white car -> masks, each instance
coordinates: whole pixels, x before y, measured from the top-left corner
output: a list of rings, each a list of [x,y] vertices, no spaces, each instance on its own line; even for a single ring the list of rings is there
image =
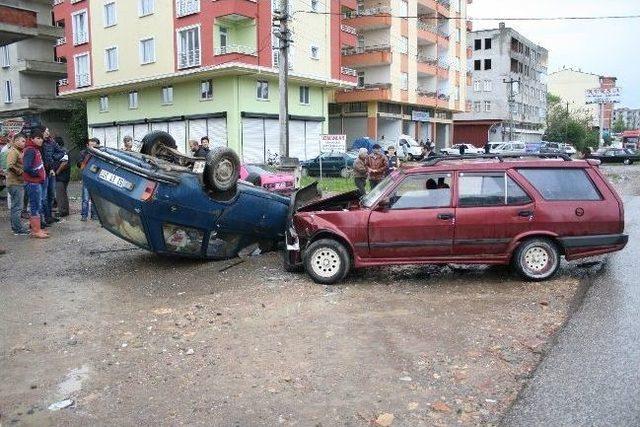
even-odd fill
[[[505,143],[503,142],[490,142],[488,143],[489,147],[489,152],[492,154],[497,152],[495,150],[499,147]]]
[[[484,149],[476,147],[470,144],[456,144],[450,147],[440,149],[441,154],[450,155],[460,155],[460,146],[465,146],[465,154],[469,155],[476,154],[484,154]]]
[[[408,135],[400,135],[397,140],[395,144],[396,150],[397,155],[405,158],[410,161],[415,160],[421,159],[423,157],[423,153],[422,148],[419,144],[415,139]],[[383,147],[383,149],[387,149],[387,147]]]
[[[577,154],[577,151],[572,145],[568,144],[562,144],[562,148],[566,154],[567,154],[571,156]]]
[[[507,142],[495,148],[493,152],[497,154],[511,155],[524,154],[526,153],[526,144],[523,142]]]

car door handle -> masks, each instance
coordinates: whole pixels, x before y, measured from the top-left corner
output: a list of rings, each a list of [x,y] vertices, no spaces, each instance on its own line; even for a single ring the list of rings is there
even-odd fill
[[[518,212],[518,216],[523,217],[529,217],[533,216],[534,212],[531,210],[523,210]]]
[[[437,218],[441,220],[449,220],[454,218],[454,214],[450,213],[442,213],[437,215]]]

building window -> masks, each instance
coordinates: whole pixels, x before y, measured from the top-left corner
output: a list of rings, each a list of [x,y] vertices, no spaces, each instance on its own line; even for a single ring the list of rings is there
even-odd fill
[[[173,104],[173,87],[171,86],[164,86],[166,87],[162,87],[162,105],[169,105]]]
[[[484,91],[487,92],[491,92],[493,89],[492,85],[492,81],[490,80],[485,80],[484,83]]]
[[[212,80],[203,80],[205,81],[201,81],[200,90],[200,99],[203,100],[209,100],[213,99],[213,85]]]
[[[474,81],[473,88],[474,88],[474,92],[481,92],[482,82],[477,80],[478,81]]]
[[[477,50],[481,50],[482,46],[482,39],[475,39],[474,42],[474,50],[479,51]]]
[[[200,11],[200,0],[176,0],[176,11],[177,17],[181,17],[201,12]]]
[[[365,74],[363,71],[359,71],[358,73],[357,71],[357,87],[363,88],[365,85]]]
[[[491,112],[491,101],[484,101],[484,111],[487,112]]]
[[[155,5],[155,4],[154,0],[139,0],[138,7],[139,17],[143,17],[154,13]]]
[[[99,101],[99,112],[107,112],[109,109],[109,101],[108,96],[100,96]]]
[[[147,64],[155,62],[155,42],[154,38],[144,39],[140,40],[140,45],[139,51],[140,61],[141,65]]]
[[[6,80],[4,84],[4,102],[7,104],[12,103],[14,99],[13,94],[12,82],[10,80]]]
[[[300,104],[307,105],[309,105],[310,101],[310,93],[309,86],[300,86],[299,91],[299,96]]]
[[[400,13],[400,17],[407,17],[408,15],[408,1],[406,0],[402,0],[401,2]]]
[[[136,91],[131,91],[133,92],[129,92],[128,97],[129,109],[137,109],[138,107],[138,92]]]
[[[475,101],[474,104],[474,112],[478,113],[481,112],[481,102],[477,101]]]
[[[492,68],[492,60],[490,59],[485,59],[484,62],[484,69],[487,70],[491,70]]]
[[[490,38],[485,38],[484,42],[485,46],[485,50],[489,50],[492,49],[492,39]]]
[[[319,59],[319,48],[316,46],[312,45],[311,47],[310,45],[310,57],[313,59]]]
[[[3,45],[5,46],[0,46],[0,67],[5,68],[11,67],[10,66],[10,57],[9,46],[7,45]]]
[[[401,90],[408,90],[408,73],[406,73],[402,72],[400,75],[400,82]]]
[[[80,54],[74,57],[75,79],[77,89],[78,88],[89,86],[91,85],[90,72],[90,58],[88,53]]]
[[[73,41],[74,45],[78,45],[86,43],[89,41],[89,32],[87,16],[87,9],[81,11],[73,13],[72,16],[72,23]]]
[[[178,45],[178,68],[187,68],[197,66],[199,66],[201,62],[200,49],[200,26],[179,30],[178,31],[178,37],[177,41]]]
[[[118,70],[118,47],[110,47],[105,49],[105,67],[107,72],[110,72]]]
[[[481,60],[474,60],[474,69],[475,71],[479,71],[483,68],[481,68],[482,63]]]
[[[258,100],[268,100],[269,96],[269,85],[267,81],[257,81],[256,89],[257,89],[256,95]]]
[[[117,21],[116,14],[116,6],[115,2],[110,2],[112,3],[108,3],[104,4],[104,27],[110,27],[116,25]]]
[[[399,52],[403,54],[407,54],[408,52],[408,38],[403,36],[402,36],[399,41]]]
[[[219,27],[219,45],[220,53],[223,54],[227,53],[228,37],[228,28],[226,27]]]

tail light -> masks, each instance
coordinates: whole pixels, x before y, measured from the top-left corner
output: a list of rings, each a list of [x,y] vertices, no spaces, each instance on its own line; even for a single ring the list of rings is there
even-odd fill
[[[148,201],[151,200],[155,191],[157,184],[156,182],[147,180],[145,186],[145,188],[141,196],[140,195],[140,200],[144,201]]]

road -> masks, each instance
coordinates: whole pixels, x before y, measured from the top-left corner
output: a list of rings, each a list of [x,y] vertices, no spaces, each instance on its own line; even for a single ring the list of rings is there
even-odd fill
[[[637,276],[639,271],[637,264],[640,252],[640,222],[636,214],[640,211],[640,197],[628,197],[625,204],[627,229],[631,237],[626,250],[611,256],[603,274],[597,278],[588,292],[581,308],[573,316],[558,338],[557,343],[536,371],[531,381],[503,421],[503,425],[514,426],[550,425],[559,426],[592,425],[640,425],[640,281]]]

